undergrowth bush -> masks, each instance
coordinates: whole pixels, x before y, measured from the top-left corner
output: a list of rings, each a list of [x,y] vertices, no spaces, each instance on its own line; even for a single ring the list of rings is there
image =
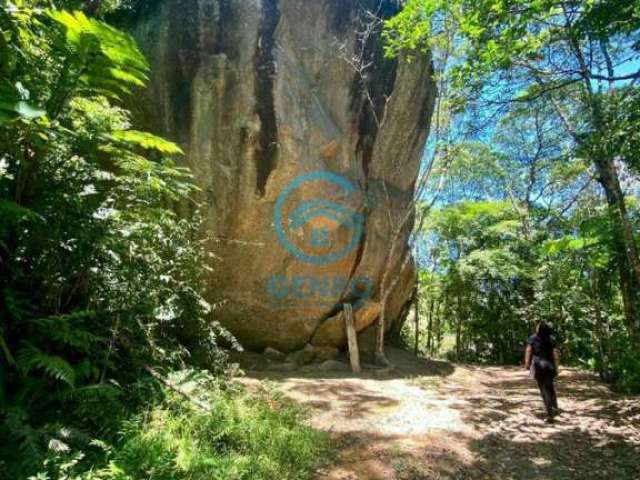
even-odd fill
[[[212,317],[211,308],[201,296],[209,262],[200,237],[200,220],[191,194],[196,190],[188,169],[176,165],[181,147],[160,137],[133,129],[125,101],[147,81],[148,65],[132,37],[95,18],[59,9],[80,5],[78,1],[16,0],[0,5],[0,478],[52,480],[272,479],[305,478],[325,447],[320,435],[301,425],[300,411],[273,399],[255,399],[229,386],[224,355],[217,342],[221,335],[234,342]],[[195,214],[187,219],[177,216],[172,206],[188,203]],[[208,371],[185,371],[205,365]]]
[[[79,480],[135,480],[140,479],[169,480],[302,479],[310,477],[316,464],[328,454],[327,435],[302,425],[303,413],[300,409],[271,394],[249,395],[241,389],[230,388],[202,372],[181,372],[172,376],[175,390],[164,388],[155,392],[162,397],[152,407],[123,421],[116,442],[110,443],[89,439],[72,447],[65,438],[59,438],[50,445],[50,452],[39,473],[32,478],[40,480],[58,479]]]

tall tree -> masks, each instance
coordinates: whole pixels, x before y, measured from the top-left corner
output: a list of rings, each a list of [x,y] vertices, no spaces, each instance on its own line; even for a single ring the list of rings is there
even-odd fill
[[[576,153],[588,158],[596,170],[598,182],[602,185],[615,227],[615,251],[628,328],[636,333],[640,322],[640,262],[636,240],[618,170],[618,161],[635,164],[637,154],[633,153],[637,134],[627,135],[640,129],[640,120],[631,107],[638,95],[636,83],[640,78],[637,62],[640,57],[640,3],[632,0],[620,0],[612,9],[610,2],[579,0],[409,0],[401,13],[386,24],[389,55],[400,51],[431,48],[444,21],[457,25],[455,65],[449,72],[461,106],[471,99],[483,109],[485,117],[503,112],[516,105],[525,105],[542,100],[549,103],[567,135],[574,142]]]

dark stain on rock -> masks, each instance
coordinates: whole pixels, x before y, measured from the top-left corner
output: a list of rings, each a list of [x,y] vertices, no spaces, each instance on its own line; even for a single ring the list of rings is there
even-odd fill
[[[256,191],[260,196],[264,196],[267,182],[272,171],[276,168],[278,152],[278,130],[275,111],[274,96],[274,87],[276,71],[275,57],[273,52],[275,47],[275,33],[280,17],[280,12],[278,6],[278,0],[262,0],[262,16],[259,28],[255,59],[255,77],[256,113],[260,120],[261,126],[255,156],[257,174]]]
[[[216,35],[211,35],[211,39],[215,39],[211,51],[216,54],[224,54],[232,62],[241,56],[238,50],[238,44],[233,35],[234,28],[243,20],[238,14],[237,9],[232,7],[230,0],[219,0],[219,14],[216,31]]]
[[[342,0],[328,0],[326,3],[326,9],[330,27],[332,32],[338,36],[340,36],[345,33],[348,29],[353,27],[352,16],[357,7],[355,2],[350,2]]]
[[[374,146],[381,122],[383,122],[387,101],[394,88],[398,64],[396,59],[390,59],[385,57],[382,43],[380,37],[382,26],[382,21],[391,16],[398,10],[387,2],[374,2],[377,6],[361,6],[359,13],[363,23],[374,21],[367,11],[381,19],[371,31],[370,35],[365,38],[358,34],[357,47],[361,51],[362,64],[365,68],[355,74],[352,89],[352,109],[357,120],[358,132],[358,140],[356,146],[356,155],[361,158],[364,175],[368,177]]]
[[[185,0],[180,0],[171,4],[171,14],[175,20],[168,24],[168,37],[174,39],[173,43],[168,46],[166,57],[163,61],[166,65],[172,67],[164,69],[168,78],[167,84],[170,90],[168,96],[170,107],[166,110],[169,116],[168,123],[173,129],[172,136],[182,144],[187,144],[189,137],[189,126],[191,122],[192,111],[191,82],[196,73],[200,63],[199,38],[199,30],[200,12],[194,11],[192,2]]]

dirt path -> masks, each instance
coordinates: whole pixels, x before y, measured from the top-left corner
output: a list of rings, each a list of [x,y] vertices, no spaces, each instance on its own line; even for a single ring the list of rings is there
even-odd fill
[[[640,401],[636,398],[618,396],[612,393],[592,375],[569,369],[562,371],[558,384],[559,402],[563,412],[554,425],[548,425],[543,422],[541,401],[535,384],[524,370],[515,368],[466,366],[417,359],[406,352],[394,350],[389,353],[395,369],[386,373],[366,371],[359,377],[347,372],[325,372],[309,369],[286,373],[249,371],[248,384],[269,380],[292,399],[310,407],[312,426],[329,432],[338,445],[338,458],[318,471],[317,478],[332,480],[379,479],[418,479],[573,480],[601,479],[640,480]]]

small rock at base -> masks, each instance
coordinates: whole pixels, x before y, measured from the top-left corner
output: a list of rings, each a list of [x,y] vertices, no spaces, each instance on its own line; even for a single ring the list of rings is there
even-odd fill
[[[330,370],[345,371],[350,371],[351,367],[346,363],[334,360],[327,360],[320,364],[318,367],[319,370],[330,371]]]
[[[395,369],[392,365],[388,367],[382,368],[377,368],[372,372],[374,377],[379,378],[383,378],[388,377],[394,373],[395,373]]]
[[[303,349],[299,350],[287,355],[287,361],[292,362],[298,365],[305,365],[310,363],[314,360],[315,356],[314,346],[307,344]]]
[[[264,349],[263,355],[268,359],[274,361],[281,361],[285,359],[287,356],[283,353],[273,348],[269,347],[268,347]]]
[[[313,346],[314,352],[314,361],[318,363],[324,362],[328,360],[334,360],[340,355],[340,351],[336,348],[328,346]]]
[[[288,363],[282,363],[274,364],[268,367],[269,372],[270,371],[279,372],[290,372],[294,371],[298,369],[298,365],[294,363],[290,362],[286,362]]]

